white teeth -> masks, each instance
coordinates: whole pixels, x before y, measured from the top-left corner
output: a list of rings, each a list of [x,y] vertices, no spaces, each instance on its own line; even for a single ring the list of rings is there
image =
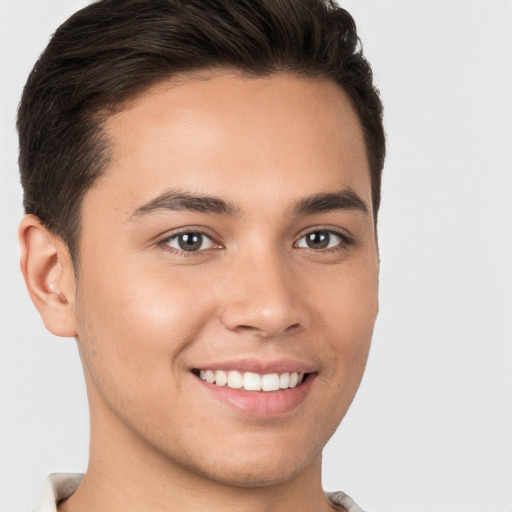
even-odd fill
[[[285,389],[289,387],[290,376],[289,373],[284,373],[280,375],[279,382],[279,386],[281,389]]]
[[[199,377],[203,380],[221,387],[226,385],[231,388],[238,389],[242,388],[247,391],[259,391],[268,392],[275,391],[282,389],[294,388],[304,380],[304,373],[294,372],[290,373],[286,372],[281,374],[276,373],[260,375],[254,372],[248,372],[242,373],[237,371],[209,370],[199,370]]]
[[[272,374],[267,374],[262,376],[261,381],[261,386],[263,391],[275,391],[279,389],[280,388],[279,383],[279,375],[276,373]]]
[[[228,379],[227,383],[228,387],[237,389],[243,387],[243,378],[241,373],[237,371],[230,371],[228,374]]]
[[[228,381],[228,377],[226,372],[221,370],[217,370],[215,373],[215,381],[216,385],[220,386],[224,386],[226,385]]]
[[[245,390],[256,391],[260,391],[262,388],[262,379],[259,374],[251,372],[245,372],[243,379],[243,386]]]

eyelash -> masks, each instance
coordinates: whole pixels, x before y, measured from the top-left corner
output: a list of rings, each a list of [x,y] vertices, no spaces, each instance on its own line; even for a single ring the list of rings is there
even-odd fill
[[[221,244],[216,243],[213,236],[201,229],[187,228],[164,238],[157,244],[165,250],[181,257],[193,257],[212,249],[222,248]],[[333,247],[321,249],[316,249],[308,247],[301,247],[316,253],[333,253],[346,250],[351,246],[355,244],[355,240],[344,233],[332,228],[324,228],[320,227],[306,232],[301,235],[292,246],[297,247],[298,242],[309,235],[317,233],[328,233],[336,236],[340,238],[340,242]],[[184,235],[200,235],[210,240],[216,247],[202,249],[195,251],[188,251],[181,249],[174,248],[169,246],[170,241]]]

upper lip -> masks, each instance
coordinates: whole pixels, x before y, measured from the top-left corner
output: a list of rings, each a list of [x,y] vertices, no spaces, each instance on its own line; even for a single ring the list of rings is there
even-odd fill
[[[274,373],[290,373],[294,372],[301,373],[312,373],[317,370],[310,364],[287,359],[268,361],[250,358],[240,359],[209,363],[195,366],[193,369],[209,370],[237,371],[242,372],[254,372],[262,375]]]

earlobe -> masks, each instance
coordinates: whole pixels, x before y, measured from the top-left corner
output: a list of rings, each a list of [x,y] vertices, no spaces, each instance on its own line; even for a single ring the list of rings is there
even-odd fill
[[[66,244],[56,235],[43,226],[37,217],[33,215],[26,215],[22,220],[19,227],[20,259],[21,270],[30,296],[48,330],[57,336],[70,337],[76,336],[75,308],[75,278],[73,266]]]

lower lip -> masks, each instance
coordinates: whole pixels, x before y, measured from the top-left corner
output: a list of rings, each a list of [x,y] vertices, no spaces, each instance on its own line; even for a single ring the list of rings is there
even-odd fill
[[[301,404],[305,399],[315,379],[316,374],[309,374],[305,380],[298,386],[291,388],[269,392],[247,391],[240,389],[234,389],[227,386],[217,386],[196,377],[197,381],[215,398],[228,405],[232,408],[246,415],[260,417],[274,417],[284,415],[291,412]]]

